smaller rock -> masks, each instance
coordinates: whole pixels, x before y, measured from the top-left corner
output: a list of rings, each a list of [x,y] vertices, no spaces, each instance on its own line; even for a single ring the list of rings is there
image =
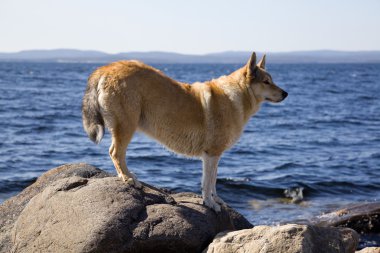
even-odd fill
[[[374,202],[372,203],[358,204],[342,209],[331,212],[317,217],[313,222],[314,225],[322,226],[327,227],[329,226],[338,227],[336,226],[352,228],[359,233],[380,233],[380,202]]]
[[[362,248],[375,246],[379,246],[380,242],[380,202],[373,202],[371,203],[365,203],[357,204],[341,209],[337,210],[318,216],[312,220],[312,224],[314,225],[326,227],[344,227],[353,229],[357,232],[361,234],[359,244],[359,248]]]
[[[205,253],[264,253],[268,252],[275,253],[296,253],[300,252],[317,253],[335,253],[339,252],[346,253],[354,253],[358,244],[359,236],[354,230],[346,228],[327,228],[308,225],[287,224],[287,225],[273,227],[267,226],[257,226],[251,229],[247,229],[231,232],[223,232],[218,234],[208,248],[203,251]]]
[[[365,248],[359,251],[356,251],[356,253],[380,253],[380,247],[368,247],[366,248]]]

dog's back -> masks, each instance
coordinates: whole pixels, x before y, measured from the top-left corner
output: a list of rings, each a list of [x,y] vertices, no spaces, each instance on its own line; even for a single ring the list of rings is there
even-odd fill
[[[176,82],[155,69],[137,61],[120,61],[101,67],[92,73],[88,81],[88,85],[83,105],[83,115],[85,128],[92,140],[99,142],[103,133],[100,131],[102,120],[109,129],[116,134],[123,134],[123,129],[130,129],[130,131],[140,130],[159,141],[173,151],[190,156],[198,156],[202,152],[205,135],[205,116],[199,91],[188,84]],[[96,126],[91,126],[85,118],[92,118]],[[100,132],[94,135],[90,130]],[[92,109],[89,107],[93,104]]]

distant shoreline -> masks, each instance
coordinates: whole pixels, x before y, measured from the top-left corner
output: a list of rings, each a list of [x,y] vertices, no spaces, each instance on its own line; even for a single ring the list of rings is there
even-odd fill
[[[90,63],[105,63],[114,61],[134,59],[153,64],[223,64],[244,64],[252,53],[247,51],[232,51],[199,55],[182,54],[167,52],[133,52],[110,54],[99,51],[92,51],[69,49],[56,49],[54,50],[34,50],[22,51],[15,53],[0,53],[0,62],[35,62]],[[380,51],[344,51],[322,50],[316,51],[275,52],[267,52],[268,64],[317,64],[336,63],[340,64],[345,63],[380,63]],[[258,54],[264,54],[259,52]]]
[[[50,60],[52,61],[46,60],[41,61],[33,60],[1,60],[0,58],[0,63],[13,63],[44,64],[85,64],[104,65],[119,60],[103,61],[96,61],[92,62],[88,61],[58,61]],[[379,65],[380,62],[288,62],[283,62],[279,63],[272,63],[267,65],[274,65],[345,65],[343,64],[352,65],[358,65],[362,64],[371,65]],[[184,65],[244,65],[244,63],[227,63],[221,62],[223,63],[217,62],[200,63],[194,62],[195,63],[190,62],[188,63],[168,62],[152,62],[141,60],[143,62],[147,64],[154,65],[173,65],[177,64]],[[122,59],[125,60],[130,60],[128,59]]]

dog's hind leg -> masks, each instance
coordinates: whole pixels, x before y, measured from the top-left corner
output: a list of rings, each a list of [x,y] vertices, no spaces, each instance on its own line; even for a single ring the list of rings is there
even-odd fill
[[[119,177],[120,177],[129,184],[134,185],[137,189],[142,187],[141,183],[137,180],[136,176],[128,170],[126,163],[126,150],[136,128],[131,126],[127,127],[119,127],[112,131],[111,130],[112,138],[112,143],[110,149],[110,156],[118,173]]]
[[[112,155],[114,152],[114,145],[112,142],[109,149],[109,153],[112,161],[113,161]],[[122,174],[121,171],[120,171],[118,166],[114,166],[117,172],[118,176],[118,177],[122,178]]]
[[[215,201],[212,195],[212,190],[216,187],[212,184],[215,184],[214,176],[214,174],[216,179],[216,173],[220,156],[210,156],[205,153],[202,157],[203,165],[202,186],[202,197],[205,205],[209,207],[217,212],[221,212],[221,208],[219,204],[215,202]]]

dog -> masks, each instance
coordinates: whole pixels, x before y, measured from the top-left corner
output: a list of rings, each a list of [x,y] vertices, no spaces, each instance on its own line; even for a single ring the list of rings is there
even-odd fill
[[[188,157],[200,158],[203,162],[202,189],[202,196],[204,204],[217,212],[221,212],[221,205],[225,204],[215,191],[218,163],[223,152],[231,147],[237,141],[249,119],[257,112],[264,101],[280,102],[286,98],[288,93],[274,84],[270,74],[265,69],[266,56],[256,63],[256,54],[253,53],[245,66],[228,75],[204,82],[197,82],[191,85],[173,80],[158,70],[141,62],[133,60],[115,62],[97,69],[90,75],[82,104],[83,126],[90,139],[97,144],[102,140],[106,125],[112,136],[112,143],[109,149],[109,153],[119,177],[128,183],[138,188],[143,187],[135,175],[128,170],[126,163],[126,149],[134,133],[138,130],[155,139],[170,150]]]

